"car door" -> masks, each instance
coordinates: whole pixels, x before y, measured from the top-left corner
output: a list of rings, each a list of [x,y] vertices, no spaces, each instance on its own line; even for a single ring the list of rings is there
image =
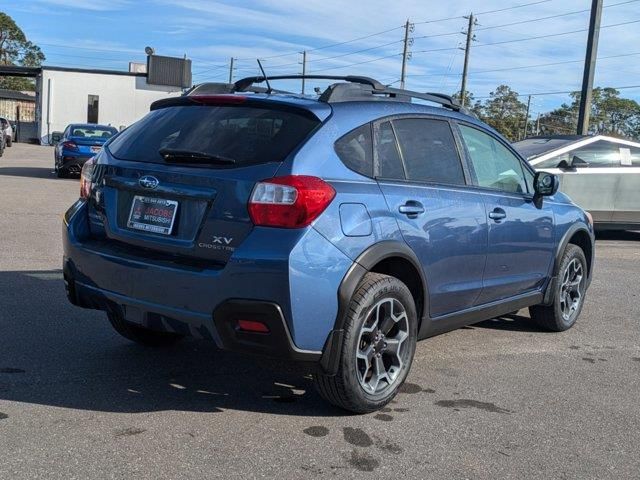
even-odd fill
[[[472,125],[460,123],[459,128],[466,150],[473,179],[479,193],[483,197],[488,225],[488,239],[487,260],[483,278],[483,288],[478,303],[484,304],[515,296],[541,288],[547,278],[553,256],[555,243],[553,213],[548,201],[539,208],[533,203],[532,186],[533,174],[520,158],[497,137]]]
[[[626,226],[634,227],[640,224],[640,147],[629,146],[625,145],[619,145],[621,167],[619,170],[619,181],[615,196],[612,222]]]
[[[558,175],[560,179],[560,190],[571,198],[573,202],[591,213],[595,222],[602,224],[614,221],[617,192],[620,192],[620,183],[623,173],[620,169],[621,165],[620,145],[606,140],[597,140],[569,151],[532,161],[534,168],[550,172]],[[565,168],[557,168],[564,164]],[[577,167],[571,167],[572,162]],[[578,160],[574,162],[576,156]]]
[[[467,188],[467,178],[451,126],[447,120],[422,117],[405,117],[380,121],[374,125],[375,143],[374,156],[377,179],[391,212],[395,216],[404,239],[420,260],[428,284],[429,313],[432,318],[474,307],[482,289],[482,278],[487,248],[487,222],[481,195]]]

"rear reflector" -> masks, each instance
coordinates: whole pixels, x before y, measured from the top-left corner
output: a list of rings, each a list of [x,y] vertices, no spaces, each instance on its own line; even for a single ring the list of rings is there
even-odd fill
[[[248,332],[259,333],[269,333],[270,331],[268,327],[263,323],[258,321],[246,320],[237,320],[237,323],[240,330]]]
[[[317,177],[292,175],[274,178],[255,184],[248,206],[250,216],[254,225],[285,228],[301,228],[309,225],[326,209],[335,196],[335,191],[332,186]]]

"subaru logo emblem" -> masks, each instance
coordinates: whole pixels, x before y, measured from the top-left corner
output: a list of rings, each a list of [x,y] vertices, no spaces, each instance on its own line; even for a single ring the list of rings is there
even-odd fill
[[[139,185],[144,188],[147,189],[155,189],[159,184],[159,183],[158,179],[153,176],[149,175],[144,175],[146,176],[142,176],[139,180]]]

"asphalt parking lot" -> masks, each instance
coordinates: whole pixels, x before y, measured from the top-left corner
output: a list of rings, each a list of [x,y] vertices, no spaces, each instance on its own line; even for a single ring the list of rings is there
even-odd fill
[[[0,479],[174,478],[302,478],[338,476],[404,478],[640,478],[640,233],[603,234],[598,239],[595,277],[580,320],[572,330],[559,334],[541,332],[529,323],[526,311],[508,318],[496,319],[420,342],[408,382],[389,409],[365,416],[348,415],[324,403],[314,390],[307,370],[277,362],[221,352],[204,341],[187,340],[173,348],[156,350],[135,346],[114,333],[102,313],[72,307],[65,298],[61,272],[61,214],[78,197],[78,179],[57,179],[52,172],[53,151],[48,147],[14,144],[0,160]]]

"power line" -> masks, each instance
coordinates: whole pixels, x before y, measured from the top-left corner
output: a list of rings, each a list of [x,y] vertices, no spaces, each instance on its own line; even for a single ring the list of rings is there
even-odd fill
[[[583,9],[569,12],[531,19],[524,20],[500,25],[490,26],[477,28],[476,31],[481,31],[499,28],[512,26],[535,22],[568,16],[583,13],[589,12],[591,9]],[[636,2],[640,1],[640,0],[628,0],[623,2],[607,5],[602,8],[609,8]]]
[[[531,37],[488,43],[480,43],[475,46],[477,47],[499,45],[519,42],[561,36],[588,31],[588,29],[579,29],[566,32],[562,32]],[[601,26],[600,29],[615,27],[632,24],[639,23],[640,19],[636,20]],[[413,52],[416,53],[425,53],[445,51],[450,51],[455,49],[458,47],[454,47],[450,48],[441,48],[424,50]],[[493,28],[499,27],[497,26]]]
[[[333,56],[320,58],[316,59],[308,60],[308,64],[309,63],[328,60],[338,58],[364,52],[381,48],[391,45],[397,44],[403,42],[403,40],[398,40],[391,42],[387,43],[368,48],[347,53]]]
[[[584,9],[582,10],[578,10],[576,11],[542,17],[537,18],[518,21],[505,24],[483,27],[477,29],[477,31],[482,31],[517,25],[536,22],[546,20],[568,16],[577,14],[582,13],[589,12],[589,9]]]
[[[332,44],[314,48],[306,48],[306,51],[309,52],[331,48],[355,42],[377,36],[397,30],[404,28],[404,26],[399,26],[393,28],[377,32],[367,35],[349,40]],[[276,55],[271,56],[261,57],[261,59],[265,59],[277,58],[294,55],[296,54],[300,54],[300,50],[295,52],[293,52]],[[245,57],[237,60],[255,60],[255,58]]]
[[[534,2],[512,6],[510,7],[500,9],[481,12],[476,13],[475,15],[482,15],[496,13],[509,10],[545,3],[552,1],[553,0],[540,0]],[[449,17],[437,19],[418,22],[414,22],[415,25],[419,25],[423,24],[434,23],[464,18],[464,15],[457,16]]]
[[[499,9],[481,12],[476,13],[475,15],[480,15],[496,13],[511,10],[529,6],[536,5],[549,2],[553,0],[539,0],[539,1],[523,4],[513,6]]]
[[[517,97],[530,96],[528,95],[535,96],[555,95],[560,94],[568,94],[576,92],[579,92],[579,90],[572,90],[570,91],[560,91],[544,92],[521,94],[516,94]],[[629,86],[607,87],[602,88],[612,88],[616,90],[633,89],[640,88],[640,85],[633,85]],[[489,94],[488,96],[484,96],[474,97],[476,99],[483,99],[492,98]]]
[[[570,31],[544,35],[504,41],[495,42],[487,43],[479,43],[477,47],[489,46],[506,44],[545,38],[555,37],[578,33],[587,31],[589,29],[581,29]],[[614,24],[607,25],[599,27],[602,29],[609,28],[631,24],[639,23],[640,19],[636,20]]]
[[[459,35],[465,32],[457,31],[456,31],[454,32],[449,32],[445,33],[428,35],[413,37],[415,39],[420,39],[431,38],[448,36],[457,35]]]
[[[228,64],[224,64],[220,65],[216,65],[210,68],[206,68],[203,70],[199,70],[198,72],[194,72],[194,74],[200,74],[205,73],[216,70],[222,68],[227,68],[228,66]]]
[[[512,26],[541,21],[588,12],[591,10],[589,9],[579,10],[570,12],[542,17],[524,20],[498,25],[489,26],[476,28],[475,31],[482,31]],[[419,36],[414,37],[414,39],[421,39],[457,35],[464,33],[459,31],[453,31],[444,33]],[[628,0],[628,1],[607,5],[603,8],[613,7],[630,3],[636,3],[640,0]],[[462,17],[451,17],[461,19],[466,17],[460,16]],[[477,17],[478,14],[473,14]]]
[[[321,69],[309,72],[310,73],[319,73],[331,70],[339,69],[357,65],[376,62],[385,59],[400,56],[400,53],[396,53],[391,55],[380,57],[365,61],[348,64],[340,66],[333,67]]]
[[[583,59],[579,60],[573,60],[540,64],[512,67],[484,70],[470,71],[469,74],[475,74],[490,73],[525,69],[542,67],[564,65],[562,64],[581,63],[585,60]],[[440,72],[428,74],[420,74],[408,75],[414,77],[449,76],[457,76],[461,73],[451,73],[447,72]],[[640,52],[636,52],[632,53],[598,57],[598,60],[602,60],[616,58],[640,55]]]

